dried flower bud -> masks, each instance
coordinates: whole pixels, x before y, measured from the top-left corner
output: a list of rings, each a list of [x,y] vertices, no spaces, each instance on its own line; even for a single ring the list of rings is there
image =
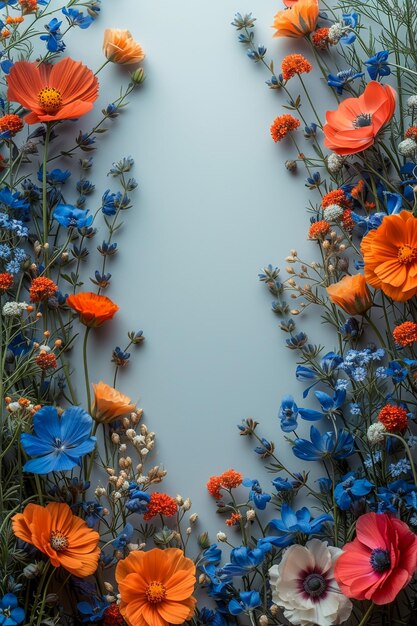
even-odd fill
[[[184,511],[188,511],[191,508],[192,504],[190,498],[186,498],[182,506],[184,510]]]
[[[116,445],[118,445],[120,442],[120,437],[118,433],[113,432],[111,436],[112,443]]]
[[[227,535],[223,532],[219,531],[216,536],[218,541],[221,542],[226,542],[227,540]]]
[[[191,513],[189,520],[190,524],[194,524],[196,523],[198,519],[198,515],[197,513],[193,513],[192,515]]]

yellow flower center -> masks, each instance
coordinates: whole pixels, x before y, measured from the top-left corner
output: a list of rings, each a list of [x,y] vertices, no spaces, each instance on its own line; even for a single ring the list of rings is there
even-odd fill
[[[413,262],[417,259],[417,249],[407,244],[402,246],[398,250],[398,259],[400,263],[405,264],[409,264]]]
[[[145,593],[147,598],[148,602],[155,604],[160,602],[165,599],[167,593],[165,586],[161,582],[157,581],[152,581],[148,586]]]
[[[68,547],[69,542],[67,537],[64,534],[59,531],[52,531],[51,534],[50,540],[50,544],[53,549],[58,552],[64,550]]]
[[[51,87],[45,87],[39,92],[38,96],[38,100],[40,105],[44,111],[48,114],[55,114],[60,108],[62,104],[62,96],[58,89]]]

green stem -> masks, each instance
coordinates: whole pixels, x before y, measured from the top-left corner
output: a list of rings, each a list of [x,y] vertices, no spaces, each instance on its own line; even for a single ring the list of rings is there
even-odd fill
[[[369,607],[364,616],[358,625],[359,626],[365,626],[365,624],[367,624],[371,615],[373,611],[375,606],[373,602]]]
[[[47,171],[48,153],[51,129],[51,124],[47,122],[46,127],[43,158],[42,183],[42,212],[43,234],[44,260],[45,270],[45,275],[49,275],[48,260],[48,247],[49,225],[49,214],[47,200]]]
[[[91,395],[89,379],[87,349],[88,336],[91,329],[89,326],[86,326],[84,337],[83,348],[83,358],[84,372],[86,388],[87,410],[90,411],[91,409]]]

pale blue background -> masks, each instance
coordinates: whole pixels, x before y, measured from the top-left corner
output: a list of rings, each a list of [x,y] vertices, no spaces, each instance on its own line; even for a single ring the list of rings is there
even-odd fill
[[[230,23],[236,11],[253,12],[257,18],[257,40],[265,44],[277,64],[294,46],[294,42],[272,39],[272,19],[281,6],[276,0],[218,0],[209,3],[193,0],[104,0],[101,18],[67,50],[97,68],[101,63],[101,40],[104,27],[129,28],[148,54],[144,64],[148,77],[143,89],[131,96],[129,109],[116,121],[112,134],[103,137],[97,163],[95,181],[106,188],[109,183],[104,174],[113,160],[129,154],[135,158],[140,190],[134,195],[135,206],[126,217],[126,226],[117,238],[121,253],[111,266],[114,281],[108,293],[122,308],[111,328],[112,338],[108,341],[104,333],[97,333],[91,381],[103,378],[111,384],[108,362],[113,345],[124,343],[124,333],[133,328],[143,328],[147,340],[118,380],[120,389],[139,401],[145,412],[145,423],[158,434],[155,462],[164,464],[170,473],[163,489],[190,497],[202,520],[200,529],[225,530],[204,487],[208,477],[233,467],[250,477],[258,476],[267,490],[270,477],[235,427],[244,418],[252,416],[263,424],[263,433],[276,441],[281,455],[294,468],[301,469],[281,434],[277,414],[282,394],[292,392],[301,401],[302,385],[294,379],[295,358],[284,346],[284,337],[270,308],[271,297],[257,279],[258,271],[268,262],[286,267],[283,260],[292,247],[305,248],[310,259],[314,258],[314,245],[305,243],[309,221],[304,208],[311,196],[304,186],[304,172],[294,179],[284,168],[284,161],[292,154],[292,148],[274,144],[269,135],[270,123],[282,111],[283,94],[268,90],[266,69],[249,61]],[[101,106],[114,98],[126,69],[111,66],[101,74]]]

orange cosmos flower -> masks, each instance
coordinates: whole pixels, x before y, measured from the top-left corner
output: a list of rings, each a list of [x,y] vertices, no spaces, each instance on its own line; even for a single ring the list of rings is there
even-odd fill
[[[103,50],[106,57],[109,61],[119,64],[133,64],[141,62],[145,57],[143,50],[139,43],[136,42],[128,30],[112,29],[110,28],[105,30],[104,35]]]
[[[78,118],[91,110],[98,95],[98,82],[92,71],[79,62],[74,61],[70,58],[64,58],[54,65],[31,63],[27,61],[19,61],[13,65],[7,78],[8,88],[7,96],[8,100],[17,102],[31,111],[24,119],[28,124]]]
[[[341,308],[350,315],[362,314],[368,310],[372,305],[372,298],[364,276],[360,274],[352,276],[346,276],[338,282],[331,285],[326,289],[329,297],[332,302]]]
[[[319,13],[319,8],[317,0],[298,0],[296,3],[288,4],[289,8],[279,12],[275,15],[272,27],[276,29],[275,37],[280,37],[284,36],[296,38],[300,38],[310,33],[315,30],[316,25]]]
[[[35,504],[28,504],[22,513],[15,514],[12,519],[12,526],[15,536],[32,545],[48,556],[51,563],[55,568],[61,566],[74,576],[85,577],[94,573],[97,568],[100,551],[98,546],[99,534],[88,527],[85,521],[73,514],[69,506],[65,503],[54,503],[49,504],[45,507]]]
[[[161,549],[155,548],[148,551],[134,551],[118,563],[115,574],[121,598],[120,611],[129,626],[168,626],[168,624],[182,624],[193,617],[196,602],[192,595],[196,581],[195,574],[196,570],[195,565],[191,559],[186,558],[181,550],[174,548]]]
[[[104,423],[109,423],[121,417],[130,413],[135,410],[136,406],[131,403],[131,399],[114,388],[101,381],[92,385],[94,394],[93,405],[91,409],[92,415],[97,422]]]
[[[368,148],[374,144],[375,138],[379,132],[391,119],[395,111],[396,93],[390,85],[382,85],[378,82],[372,80],[367,86],[363,94],[357,98],[348,98],[341,102],[337,110],[326,112],[326,123],[323,129],[325,137],[324,143],[326,147],[340,155],[354,154]]]
[[[373,287],[381,290],[395,301],[407,301],[417,293],[417,219],[407,211],[401,211],[401,213],[386,216],[378,228],[369,232],[362,240],[361,249],[365,265],[364,271],[366,280]]]
[[[407,321],[395,327],[392,333],[395,341],[399,346],[404,347],[409,346],[416,342],[417,342],[417,324],[411,321]]]
[[[90,292],[80,292],[75,295],[72,294],[68,296],[67,301],[68,306],[79,314],[81,323],[89,327],[98,327],[108,320],[112,319],[115,314],[120,308],[107,297]]]

